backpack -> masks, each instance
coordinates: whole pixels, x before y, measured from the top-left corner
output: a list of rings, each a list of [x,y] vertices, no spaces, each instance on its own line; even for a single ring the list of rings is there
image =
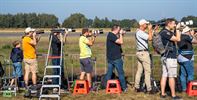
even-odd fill
[[[167,33],[167,30],[163,30],[158,33],[155,33],[153,34],[152,45],[155,51],[159,54],[163,54],[167,51],[166,50],[167,45],[168,47],[169,41],[166,45],[165,47],[162,41],[161,34],[160,36],[161,32],[166,31]]]
[[[0,61],[0,76],[1,78],[4,74],[5,73],[2,65]]]

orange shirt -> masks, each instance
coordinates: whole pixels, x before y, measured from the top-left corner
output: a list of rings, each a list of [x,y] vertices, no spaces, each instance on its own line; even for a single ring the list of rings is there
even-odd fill
[[[30,40],[31,41],[33,40],[29,37],[25,36],[22,40],[22,45],[23,51],[24,59],[35,59],[36,57],[36,50],[34,45],[30,44]]]

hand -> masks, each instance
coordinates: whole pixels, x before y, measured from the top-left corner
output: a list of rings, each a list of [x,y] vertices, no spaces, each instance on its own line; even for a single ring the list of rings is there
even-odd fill
[[[159,30],[159,26],[157,24],[154,29],[154,30],[157,34]]]
[[[148,26],[148,30],[152,30],[152,24],[149,24]]]
[[[33,34],[33,38],[36,38],[36,32],[33,32],[32,36]]]
[[[119,33],[122,35],[126,33],[125,30],[121,29]]]
[[[190,33],[193,37],[195,33],[195,31],[193,30],[191,30]]]
[[[176,29],[179,30],[180,30],[181,26],[181,23],[179,23],[176,25]]]

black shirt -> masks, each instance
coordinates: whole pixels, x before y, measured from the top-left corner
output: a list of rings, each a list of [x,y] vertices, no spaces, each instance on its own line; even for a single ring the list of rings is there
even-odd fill
[[[114,60],[122,58],[121,57],[122,49],[120,44],[115,43],[115,42],[118,38],[116,35],[111,32],[109,32],[107,36],[107,42],[106,47],[107,45],[106,49],[107,47],[107,59],[110,60]]]
[[[177,52],[175,42],[170,40],[174,34],[175,37],[175,33],[172,32],[166,29],[163,29],[160,33],[163,45],[166,46],[168,42],[168,44],[167,48],[170,48],[163,54],[161,55],[168,58],[176,58],[176,54]]]
[[[10,59],[11,59],[13,63],[18,62],[22,62],[23,60],[23,51],[19,48],[13,48],[10,55]]]
[[[56,35],[53,35],[52,40],[51,46],[52,48],[52,55],[55,56],[60,56],[61,50],[61,42]]]
[[[181,53],[181,51],[192,51],[193,50],[192,43],[193,38],[191,36],[184,34],[182,34],[181,37],[181,41],[177,43],[178,47]],[[191,59],[193,55],[194,54],[185,54],[187,55],[182,55],[185,57],[189,59]]]

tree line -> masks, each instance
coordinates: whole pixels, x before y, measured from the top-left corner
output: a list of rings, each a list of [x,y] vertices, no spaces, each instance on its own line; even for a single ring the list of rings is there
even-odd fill
[[[19,13],[14,15],[12,14],[0,14],[0,28],[24,28],[30,26],[30,27],[39,28],[48,28],[57,27],[76,28],[81,28],[85,27],[96,28],[108,28],[113,26],[111,25],[117,24],[121,26],[122,27],[134,28],[138,27],[138,23],[136,19],[124,19],[120,20],[114,19],[110,20],[106,17],[104,18],[100,18],[96,16],[94,19],[90,19],[86,18],[86,16],[80,13],[76,13],[72,14],[61,23],[58,22],[58,18],[55,15],[51,14],[45,14],[27,13]],[[197,27],[197,16],[186,16],[181,19],[181,21],[185,21],[192,20],[194,21],[194,23],[193,27]],[[165,21],[165,17],[164,19],[158,20],[159,21],[150,20],[151,23],[156,23],[160,22]]]

